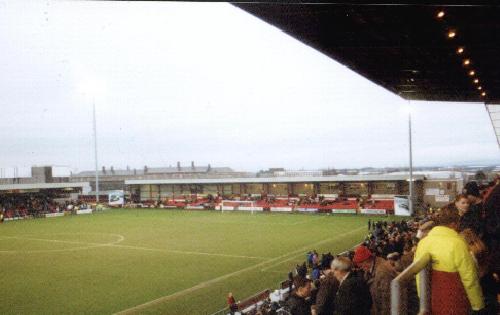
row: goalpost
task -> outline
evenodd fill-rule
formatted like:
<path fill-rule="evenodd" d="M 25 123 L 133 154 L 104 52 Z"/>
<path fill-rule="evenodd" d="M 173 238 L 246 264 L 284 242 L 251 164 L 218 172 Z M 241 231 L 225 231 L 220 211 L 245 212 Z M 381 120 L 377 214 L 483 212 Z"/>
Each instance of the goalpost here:
<path fill-rule="evenodd" d="M 255 210 L 262 210 L 261 208 L 257 207 L 256 206 L 254 201 L 249 201 L 229 200 L 222 200 L 219 206 L 222 213 L 225 211 L 230 211 L 239 210 L 246 211 L 250 211 L 253 215 Z"/>

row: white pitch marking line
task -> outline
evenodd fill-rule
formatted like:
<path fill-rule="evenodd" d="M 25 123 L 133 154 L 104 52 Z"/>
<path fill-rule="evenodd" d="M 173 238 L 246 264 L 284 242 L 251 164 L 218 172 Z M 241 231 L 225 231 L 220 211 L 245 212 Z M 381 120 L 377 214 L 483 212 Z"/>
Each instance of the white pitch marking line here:
<path fill-rule="evenodd" d="M 216 253 L 198 252 L 192 251 L 170 250 L 169 249 L 153 248 L 129 245 L 117 244 L 124 240 L 124 237 L 120 235 L 122 237 L 119 240 L 111 243 L 96 243 L 86 242 L 72 241 L 62 240 L 46 239 L 36 238 L 10 237 L 5 238 L 12 239 L 40 241 L 61 243 L 76 244 L 80 244 L 90 246 L 78 249 L 84 249 L 98 247 L 113 247 L 129 249 L 138 250 L 151 251 L 173 253 L 192 255 L 216 256 L 225 257 L 235 258 L 258 259 L 269 259 L 269 257 L 261 257 L 240 255 L 236 255 Z M 39 252 L 37 251 L 21 251 L 24 252 Z M 66 251 L 70 249 L 57 250 L 60 251 Z M 13 251 L 4 251 L 7 252 L 15 252 Z"/>
<path fill-rule="evenodd" d="M 81 250 L 99 247 L 109 246 L 113 246 L 123 241 L 126 238 L 122 235 L 118 234 L 102 234 L 107 235 L 118 236 L 118 240 L 107 243 L 90 243 L 73 241 L 57 240 L 52 239 L 30 238 L 10 236 L 6 236 L 2 239 L 9 239 L 28 240 L 49 242 L 79 244 L 88 245 L 84 247 L 79 247 L 66 249 L 40 250 L 0 250 L 0 253 L 36 253 L 59 252 L 63 252 L 70 251 Z"/>
<path fill-rule="evenodd" d="M 323 219 L 326 217 L 315 217 L 317 218 L 313 218 L 308 220 L 304 220 L 289 224 L 287 224 L 291 226 L 305 223 L 313 222 L 321 219 Z"/>
<path fill-rule="evenodd" d="M 320 245 L 326 242 L 331 242 L 329 241 L 335 240 L 331 238 L 308 245 L 296 250 L 279 256 L 259 263 L 221 276 L 199 283 L 192 287 L 149 301 L 144 303 L 118 312 L 112 315 L 121 315 L 132 314 L 135 312 L 146 309 L 152 306 L 160 304 L 165 302 L 185 295 L 200 289 L 207 287 L 212 284 L 239 274 L 248 271 L 258 268 L 268 263 L 276 261 L 287 257 L 294 254 L 300 253 L 312 247 Z M 366 228 L 364 226 L 346 233 L 347 234 Z"/>

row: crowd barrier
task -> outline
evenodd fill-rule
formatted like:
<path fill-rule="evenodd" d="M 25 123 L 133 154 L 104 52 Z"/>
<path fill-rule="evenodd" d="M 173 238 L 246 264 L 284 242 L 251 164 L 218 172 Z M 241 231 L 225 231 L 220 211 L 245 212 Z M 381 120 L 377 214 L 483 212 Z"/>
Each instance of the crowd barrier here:
<path fill-rule="evenodd" d="M 45 213 L 45 218 L 60 217 L 66 215 L 63 213 L 47 213 L 46 215 Z"/>
<path fill-rule="evenodd" d="M 408 313 L 408 286 L 415 280 L 415 276 L 419 276 L 419 315 L 423 315 L 430 314 L 431 308 L 431 282 L 430 278 L 431 262 L 431 258 L 429 254 L 426 255 L 415 261 L 395 278 L 391 283 L 391 315 L 400 315 Z"/>

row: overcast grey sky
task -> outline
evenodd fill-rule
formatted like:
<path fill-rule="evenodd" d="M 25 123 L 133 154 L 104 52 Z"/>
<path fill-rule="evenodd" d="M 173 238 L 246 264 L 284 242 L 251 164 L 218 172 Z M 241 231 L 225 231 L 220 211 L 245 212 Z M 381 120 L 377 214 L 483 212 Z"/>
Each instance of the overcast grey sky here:
<path fill-rule="evenodd" d="M 159 166 L 182 163 L 210 164 L 248 170 L 276 167 L 313 169 L 331 167 L 392 166 L 407 165 L 407 120 L 403 108 L 407 102 L 346 68 L 340 64 L 243 11 L 225 3 L 13 1 L 0 0 L 0 106 L 1 110 L 0 139 L 1 146 L 0 167 L 40 165 L 66 165 L 80 170 L 93 168 L 92 116 L 92 99 L 96 102 L 100 165 L 123 167 Z M 446 165 L 470 162 L 499 163 L 499 150 L 484 104 L 414 102 L 414 160 L 417 165 Z"/>

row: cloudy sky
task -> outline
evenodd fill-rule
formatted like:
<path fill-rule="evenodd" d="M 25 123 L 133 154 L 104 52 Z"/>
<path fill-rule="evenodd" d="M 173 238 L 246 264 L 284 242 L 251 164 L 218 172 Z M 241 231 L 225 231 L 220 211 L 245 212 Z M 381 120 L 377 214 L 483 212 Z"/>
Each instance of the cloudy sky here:
<path fill-rule="evenodd" d="M 1 146 L 0 167 L 40 165 L 61 165 L 80 170 L 93 169 L 92 102 L 97 106 L 99 164 L 117 168 L 173 165 L 177 162 L 229 166 L 241 170 L 256 170 L 271 167 L 316 169 L 330 167 L 399 166 L 407 164 L 407 122 L 405 109 L 407 102 L 349 70 L 340 64 L 243 11 L 225 3 L 130 3 L 126 2 L 12 1 L 0 0 L 0 140 Z M 415 165 L 447 165 L 461 163 L 500 163 L 498 146 L 484 105 L 477 103 L 445 103 L 413 102 L 414 144 Z"/>

